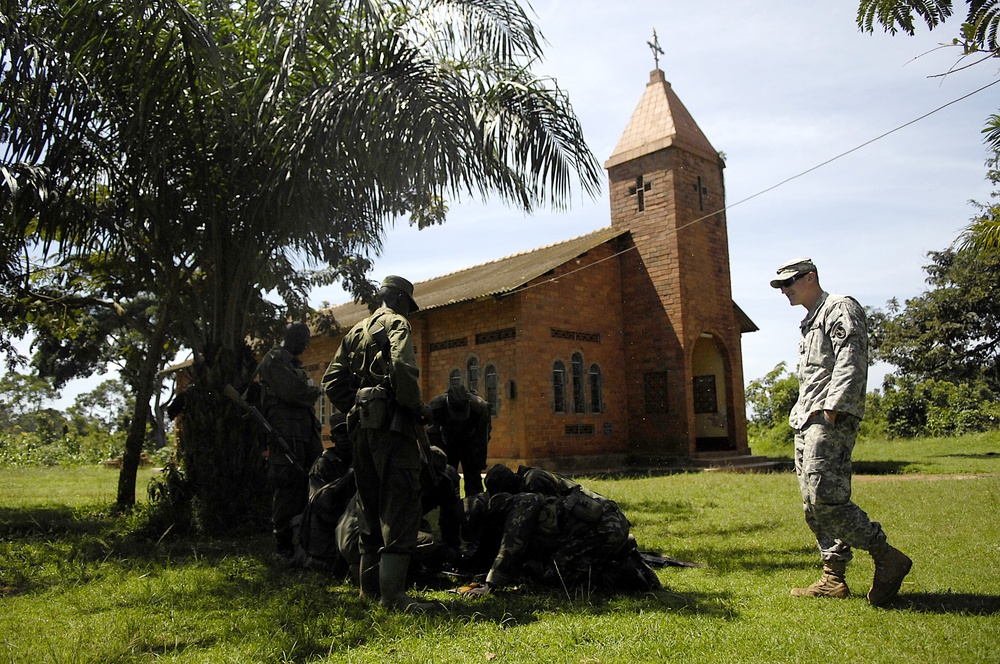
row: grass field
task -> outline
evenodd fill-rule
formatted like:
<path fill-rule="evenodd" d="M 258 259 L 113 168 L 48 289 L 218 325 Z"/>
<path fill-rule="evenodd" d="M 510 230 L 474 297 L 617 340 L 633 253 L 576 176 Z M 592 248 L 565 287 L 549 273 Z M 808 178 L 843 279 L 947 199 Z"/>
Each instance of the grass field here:
<path fill-rule="evenodd" d="M 847 573 L 854 595 L 846 600 L 792 599 L 789 588 L 813 582 L 820 574 L 815 546 L 803 520 L 795 477 L 787 472 L 753 475 L 701 473 L 584 481 L 587 485 L 621 502 L 641 547 L 707 565 L 703 568 L 666 568 L 658 571 L 664 589 L 635 597 L 519 588 L 477 600 L 464 600 L 446 592 L 446 580 L 419 593 L 445 603 L 448 611 L 434 616 L 397 615 L 361 602 L 351 584 L 316 572 L 285 569 L 271 559 L 268 535 L 222 539 L 141 538 L 132 534 L 132 520 L 109 515 L 118 473 L 101 469 L 0 470 L 0 662 L 561 662 L 579 664 L 623 662 L 1000 662 L 1000 452 L 1000 434 L 966 438 L 859 444 L 858 468 L 879 473 L 855 478 L 854 499 L 887 529 L 891 541 L 916 561 L 897 601 L 888 609 L 874 609 L 864 599 L 873 570 L 870 556 L 860 551 Z"/>

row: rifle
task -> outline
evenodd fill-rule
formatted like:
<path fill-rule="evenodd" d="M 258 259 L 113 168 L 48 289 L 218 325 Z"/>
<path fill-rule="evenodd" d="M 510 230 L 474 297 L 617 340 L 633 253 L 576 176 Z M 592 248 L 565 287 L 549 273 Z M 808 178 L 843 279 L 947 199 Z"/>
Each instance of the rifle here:
<path fill-rule="evenodd" d="M 288 444 L 260 412 L 257 408 L 247 402 L 233 386 L 226 384 L 223 391 L 227 397 L 250 414 L 266 432 L 269 440 L 273 439 L 278 443 L 283 453 L 288 460 L 296 469 L 305 474 L 307 473 Z"/>

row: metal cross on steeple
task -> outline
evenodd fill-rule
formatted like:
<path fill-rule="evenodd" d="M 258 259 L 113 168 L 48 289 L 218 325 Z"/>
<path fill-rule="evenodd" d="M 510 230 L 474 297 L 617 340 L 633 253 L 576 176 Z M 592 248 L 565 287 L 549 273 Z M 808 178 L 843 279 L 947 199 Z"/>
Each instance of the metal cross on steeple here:
<path fill-rule="evenodd" d="M 659 55 L 663 55 L 664 52 L 660 46 L 655 28 L 653 31 L 652 41 L 648 41 L 647 43 L 653 54 L 656 69 L 659 69 Z"/>

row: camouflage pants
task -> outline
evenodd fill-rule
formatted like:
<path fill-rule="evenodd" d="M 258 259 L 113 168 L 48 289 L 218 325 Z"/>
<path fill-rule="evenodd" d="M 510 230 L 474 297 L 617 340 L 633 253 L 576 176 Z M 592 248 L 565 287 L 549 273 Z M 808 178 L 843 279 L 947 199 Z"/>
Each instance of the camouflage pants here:
<path fill-rule="evenodd" d="M 814 413 L 795 435 L 795 466 L 803 502 L 806 522 L 816 537 L 823 561 L 849 561 L 852 557 L 852 548 L 870 550 L 886 542 L 886 537 L 879 523 L 871 521 L 866 513 L 851 500 L 852 454 L 860 422 L 858 418 L 840 413 L 833 428 L 828 424 L 821 413 Z"/>
<path fill-rule="evenodd" d="M 358 433 L 354 446 L 354 466 L 360 511 L 360 550 L 362 554 L 396 553 L 412 555 L 417 545 L 417 537 L 422 511 L 420 499 L 421 494 L 419 449 L 415 440 L 386 429 L 362 429 Z"/>

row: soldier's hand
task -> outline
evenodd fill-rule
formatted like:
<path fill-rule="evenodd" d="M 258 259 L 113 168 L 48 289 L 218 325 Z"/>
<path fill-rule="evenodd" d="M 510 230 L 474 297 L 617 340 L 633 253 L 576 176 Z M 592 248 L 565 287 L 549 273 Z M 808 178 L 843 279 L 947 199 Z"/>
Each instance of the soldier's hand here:
<path fill-rule="evenodd" d="M 488 582 L 481 583 L 473 582 L 469 584 L 456 589 L 456 593 L 465 597 L 479 597 L 487 595 L 490 592 L 492 585 Z"/>
<path fill-rule="evenodd" d="M 433 418 L 432 411 L 430 407 L 426 404 L 423 404 L 421 408 L 420 412 L 417 416 L 417 422 L 422 425 L 427 425 L 431 423 Z"/>

